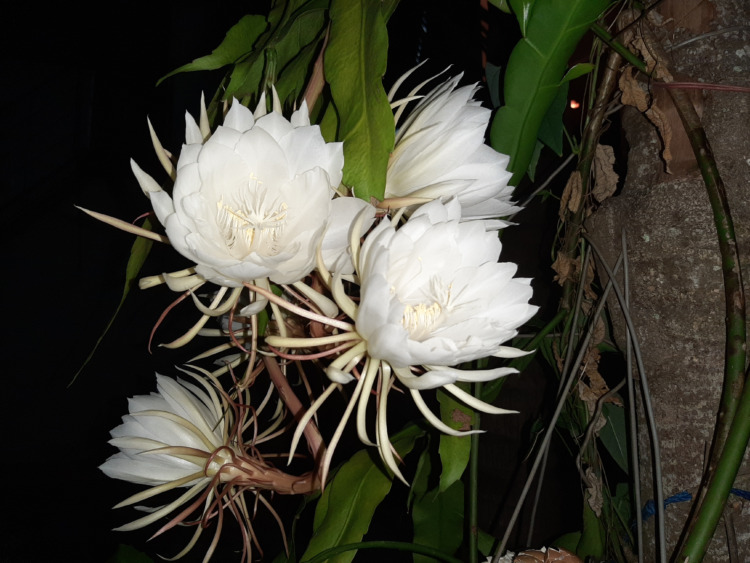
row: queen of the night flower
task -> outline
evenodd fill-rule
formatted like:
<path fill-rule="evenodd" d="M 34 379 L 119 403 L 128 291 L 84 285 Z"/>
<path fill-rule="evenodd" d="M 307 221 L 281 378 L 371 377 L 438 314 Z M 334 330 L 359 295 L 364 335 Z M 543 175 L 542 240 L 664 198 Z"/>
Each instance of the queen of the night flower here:
<path fill-rule="evenodd" d="M 356 269 L 355 280 L 361 285 L 358 305 L 345 293 L 341 275 L 328 273 L 322 263 L 317 266 L 322 277 L 328 280 L 335 303 L 354 321 L 354 325 L 335 319 L 324 319 L 317 315 L 309 315 L 310 319 L 337 329 L 338 333 L 319 338 L 301 338 L 267 337 L 265 341 L 273 347 L 304 348 L 335 345 L 338 355 L 325 370 L 333 383 L 314 403 L 300 422 L 292 444 L 297 443 L 306 422 L 336 387 L 354 380 L 353 370 L 358 367 L 359 376 L 349 404 L 328 449 L 323 465 L 324 474 L 335 444 L 356 405 L 358 435 L 363 442 L 373 444 L 368 435 L 365 417 L 369 398 L 375 384 L 379 380 L 376 428 L 376 440 L 381 456 L 398 477 L 402 478 L 392 453 L 387 431 L 387 396 L 395 380 L 407 387 L 417 406 L 431 424 L 443 432 L 455 435 L 466 435 L 449 427 L 430 411 L 421 396 L 421 390 L 441 387 L 475 409 L 496 414 L 510 412 L 481 402 L 460 389 L 455 383 L 489 381 L 517 371 L 506 367 L 483 370 L 462 370 L 453 366 L 485 357 L 513 358 L 525 353 L 503 344 L 516 335 L 518 328 L 532 317 L 538 308 L 529 304 L 532 292 L 529 278 L 515 278 L 516 266 L 511 263 L 498 263 L 501 244 L 490 221 L 462 221 L 460 204 L 453 198 L 446 203 L 436 200 L 420 206 L 400 228 L 385 219 L 368 234 L 360 249 L 358 236 L 351 237 Z"/>
<path fill-rule="evenodd" d="M 245 444 L 241 432 L 257 423 L 257 418 L 249 416 L 249 391 L 244 391 L 234 400 L 209 383 L 210 377 L 193 376 L 194 382 L 157 375 L 157 393 L 129 398 L 129 414 L 124 416 L 122 424 L 112 430 L 110 444 L 120 449 L 99 467 L 107 476 L 150 487 L 121 502 L 115 508 L 129 506 L 175 489 L 188 489 L 169 503 L 154 509 L 146 508 L 147 514 L 116 529 L 122 531 L 136 530 L 172 516 L 154 535 L 158 535 L 179 524 L 188 524 L 192 514 L 200 515 L 191 524 L 198 524 L 194 536 L 185 549 L 172 559 L 180 558 L 191 549 L 203 530 L 214 519 L 218 520 L 213 541 L 204 561 L 209 559 L 221 532 L 223 519 L 216 516 L 227 507 L 238 521 L 244 540 L 242 561 L 250 560 L 253 544 L 258 545 L 251 527 L 254 500 L 247 502 L 243 493 L 253 494 L 278 519 L 270 504 L 260 493 L 265 490 L 272 490 L 282 494 L 308 493 L 319 488 L 319 480 L 310 473 L 299 476 L 288 475 L 271 466 L 256 454 L 255 446 L 264 440 L 264 431 L 256 430 L 252 444 Z"/>
<path fill-rule="evenodd" d="M 311 272 L 315 264 L 316 250 L 329 226 L 338 221 L 350 224 L 354 214 L 346 212 L 349 208 L 333 198 L 341 181 L 344 160 L 342 143 L 326 143 L 317 125 L 311 125 L 305 102 L 287 121 L 281 114 L 277 99 L 273 113 L 266 113 L 264 95 L 254 114 L 235 100 L 220 127 L 212 134 L 201 129 L 190 115 L 186 114 L 186 141 L 178 160 L 172 198 L 160 188 L 157 182 L 133 163 L 133 170 L 143 190 L 150 198 L 157 217 L 164 227 L 170 242 L 180 253 L 196 263 L 195 272 L 202 278 L 225 287 L 241 287 L 243 283 L 268 277 L 275 283 L 295 283 Z M 341 242 L 327 241 L 326 247 L 343 250 L 345 236 Z"/>
<path fill-rule="evenodd" d="M 436 198 L 455 196 L 461 205 L 462 219 L 495 219 L 495 226 L 501 227 L 508 224 L 496 218 L 509 216 L 520 210 L 512 200 L 513 188 L 507 184 L 513 175 L 507 171 L 509 157 L 496 151 L 485 144 L 485 134 L 491 114 L 490 110 L 482 107 L 480 102 L 473 99 L 478 85 L 457 87 L 462 75 L 456 76 L 442 83 L 423 97 L 402 121 L 405 103 L 419 97 L 418 92 L 424 84 L 420 85 L 403 100 L 393 101 L 399 87 L 416 68 L 404 75 L 392 88 L 389 97 L 396 109 L 395 118 L 397 130 L 394 149 L 389 159 L 385 192 L 386 203 L 391 200 L 390 208 L 400 207 L 394 203 L 407 203 L 411 201 L 428 201 Z"/>

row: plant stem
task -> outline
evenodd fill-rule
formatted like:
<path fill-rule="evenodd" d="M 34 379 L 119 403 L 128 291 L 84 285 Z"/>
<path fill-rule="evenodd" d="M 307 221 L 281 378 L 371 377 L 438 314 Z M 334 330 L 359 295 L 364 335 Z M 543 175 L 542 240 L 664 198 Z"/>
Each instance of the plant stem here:
<path fill-rule="evenodd" d="M 469 514 L 468 522 L 469 530 L 468 538 L 469 558 L 469 563 L 478 563 L 478 475 L 479 461 L 478 457 L 479 441 L 479 434 L 471 434 L 471 448 L 470 453 L 468 502 Z M 474 396 L 481 400 L 482 394 L 482 383 L 478 382 L 474 384 Z M 473 424 L 474 428 L 480 428 L 480 411 L 474 410 L 474 419 Z"/>
<path fill-rule="evenodd" d="M 560 251 L 572 259 L 580 239 L 580 233 L 585 216 L 586 200 L 593 161 L 597 144 L 606 112 L 606 108 L 617 84 L 617 75 L 622 62 L 622 57 L 619 53 L 612 51 L 608 57 L 594 104 L 582 139 L 579 163 L 577 169 L 581 176 L 581 196 L 578 210 L 566 214 L 567 227 L 562 249 Z M 574 285 L 572 279 L 566 281 L 563 287 L 563 296 L 561 300 L 562 309 L 571 310 L 572 306 Z M 585 277 L 585 271 L 580 274 Z"/>

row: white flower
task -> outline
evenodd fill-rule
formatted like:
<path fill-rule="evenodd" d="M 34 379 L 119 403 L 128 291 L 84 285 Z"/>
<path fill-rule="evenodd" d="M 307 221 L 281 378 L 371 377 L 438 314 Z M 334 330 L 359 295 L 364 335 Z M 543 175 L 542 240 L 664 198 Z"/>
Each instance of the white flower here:
<path fill-rule="evenodd" d="M 228 458 L 220 454 L 206 467 L 207 458 L 226 444 L 226 421 L 222 411 L 222 405 L 214 391 L 207 385 L 202 388 L 183 380 L 176 380 L 157 374 L 157 392 L 149 395 L 135 396 L 128 400 L 130 414 L 123 416 L 123 423 L 112 430 L 110 443 L 119 448 L 119 452 L 110 457 L 100 468 L 108 476 L 140 484 L 157 485 L 178 481 L 184 486 L 194 485 L 199 480 L 208 482 Z"/>
<path fill-rule="evenodd" d="M 121 531 L 137 530 L 171 516 L 170 520 L 156 532 L 155 536 L 179 524 L 199 524 L 196 528 L 193 538 L 174 560 L 188 552 L 212 519 L 217 520 L 213 546 L 221 533 L 223 518 L 219 514 L 228 507 L 241 528 L 245 554 L 252 554 L 252 543 L 257 543 L 244 493 L 254 494 L 279 522 L 278 516 L 269 503 L 260 493 L 265 490 L 273 490 L 283 494 L 309 493 L 319 488 L 319 482 L 309 473 L 298 476 L 286 474 L 268 464 L 255 448 L 243 443 L 241 435 L 242 429 L 255 425 L 257 418 L 249 421 L 247 403 L 249 392 L 240 392 L 234 400 L 213 388 L 207 380 L 194 375 L 196 383 L 168 378 L 157 374 L 157 393 L 129 398 L 129 414 L 123 417 L 123 423 L 112 430 L 110 443 L 121 450 L 99 467 L 107 476 L 151 486 L 119 503 L 115 508 L 132 505 L 177 488 L 188 489 L 163 505 L 155 508 L 137 507 L 148 514 L 115 529 Z M 255 439 L 264 438 L 265 431 L 256 430 Z M 210 546 L 204 562 L 210 558 L 214 548 Z"/>
<path fill-rule="evenodd" d="M 361 285 L 361 295 L 355 329 L 367 342 L 368 356 L 387 362 L 394 368 L 424 365 L 432 370 L 425 375 L 402 381 L 408 386 L 418 388 L 434 387 L 460 379 L 458 370 L 440 369 L 492 355 L 507 355 L 508 349 L 501 345 L 516 335 L 518 327 L 531 318 L 538 308 L 528 304 L 532 294 L 530 279 L 514 278 L 517 267 L 511 263 L 498 263 L 501 245 L 495 231 L 488 231 L 485 221 L 461 222 L 459 202 L 452 200 L 444 204 L 437 200 L 421 206 L 398 231 L 387 221 L 381 222 L 367 237 L 362 247 L 359 260 Z"/>
<path fill-rule="evenodd" d="M 245 282 L 268 277 L 276 283 L 293 283 L 307 275 L 314 268 L 317 247 L 326 228 L 332 210 L 331 201 L 342 179 L 343 151 L 341 143 L 326 143 L 317 125 L 311 125 L 305 104 L 287 120 L 277 111 L 266 114 L 264 96 L 255 115 L 235 100 L 221 126 L 203 144 L 203 135 L 193 119 L 187 114 L 186 139 L 176 169 L 176 178 L 172 197 L 160 189 L 157 183 L 133 163 L 133 168 L 140 185 L 150 197 L 158 219 L 164 226 L 171 243 L 179 252 L 197 264 L 195 270 L 203 278 L 223 286 L 240 287 Z"/>
<path fill-rule="evenodd" d="M 473 99 L 477 85 L 456 88 L 462 74 L 441 83 L 421 100 L 398 128 L 394 150 L 389 161 L 384 198 L 419 198 L 434 199 L 443 196 L 456 196 L 461 206 L 462 219 L 487 219 L 508 216 L 520 210 L 511 200 L 513 188 L 507 185 L 512 176 L 507 170 L 509 157 L 495 151 L 484 142 L 491 111 Z M 507 226 L 506 222 L 498 221 L 495 226 Z M 390 93 L 391 100 L 401 80 Z M 400 114 L 402 108 L 396 112 L 397 125 Z"/>

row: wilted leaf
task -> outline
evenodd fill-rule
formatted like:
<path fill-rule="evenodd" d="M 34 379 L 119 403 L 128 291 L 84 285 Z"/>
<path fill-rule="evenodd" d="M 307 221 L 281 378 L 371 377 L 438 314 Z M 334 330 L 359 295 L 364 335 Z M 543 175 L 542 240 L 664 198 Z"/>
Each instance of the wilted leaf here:
<path fill-rule="evenodd" d="M 601 517 L 601 510 L 603 506 L 602 481 L 593 469 L 590 467 L 585 470 L 586 481 L 588 485 L 586 490 L 587 494 L 585 495 L 586 501 L 597 517 Z"/>
<path fill-rule="evenodd" d="M 595 183 L 592 194 L 597 201 L 601 202 L 610 197 L 615 193 L 619 179 L 618 175 L 614 170 L 615 157 L 613 148 L 610 146 L 597 144 L 593 163 L 593 167 Z"/>
<path fill-rule="evenodd" d="M 580 171 L 576 170 L 571 173 L 571 174 L 563 192 L 560 205 L 559 214 L 561 221 L 565 221 L 565 216 L 567 212 L 576 213 L 581 205 L 582 191 L 582 183 Z"/>

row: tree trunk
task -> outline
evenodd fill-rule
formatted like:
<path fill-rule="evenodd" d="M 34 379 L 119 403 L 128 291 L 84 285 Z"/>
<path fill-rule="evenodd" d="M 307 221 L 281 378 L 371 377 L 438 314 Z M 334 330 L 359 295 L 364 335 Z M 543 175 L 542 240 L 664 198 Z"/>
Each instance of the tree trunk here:
<path fill-rule="evenodd" d="M 665 499 L 683 491 L 696 493 L 707 458 L 721 394 L 725 343 L 724 295 L 717 236 L 703 182 L 686 138 L 680 139 L 681 125 L 663 90 L 656 92 L 651 104 L 662 108 L 673 135 L 663 130 L 661 138 L 650 121 L 634 108 L 626 108 L 621 119 L 629 147 L 626 178 L 621 195 L 607 200 L 587 221 L 587 228 L 612 265 L 619 253 L 621 232 L 627 233 L 630 274 L 631 313 L 643 353 L 660 444 Z M 750 5 L 743 0 L 687 1 L 666 1 L 658 9 L 656 33 L 672 58 L 667 63 L 676 81 L 750 87 Z M 745 271 L 745 293 L 750 293 L 750 93 L 706 89 L 694 91 L 694 104 L 700 114 L 727 190 Z M 705 561 L 730 562 L 726 526 L 734 525 L 738 561 L 750 561 L 750 502 L 731 495 L 724 521 L 719 524 Z M 638 421 L 642 501 L 653 499 L 652 462 L 645 420 Z M 692 503 L 679 501 L 666 507 L 667 554 L 674 550 Z M 646 560 L 654 560 L 654 518 L 644 524 Z M 616 339 L 624 347 L 624 324 L 615 301 L 610 302 Z M 747 454 L 734 488 L 750 490 L 750 467 Z M 710 34 L 730 27 L 733 31 Z M 665 173 L 665 159 L 672 173 Z"/>

